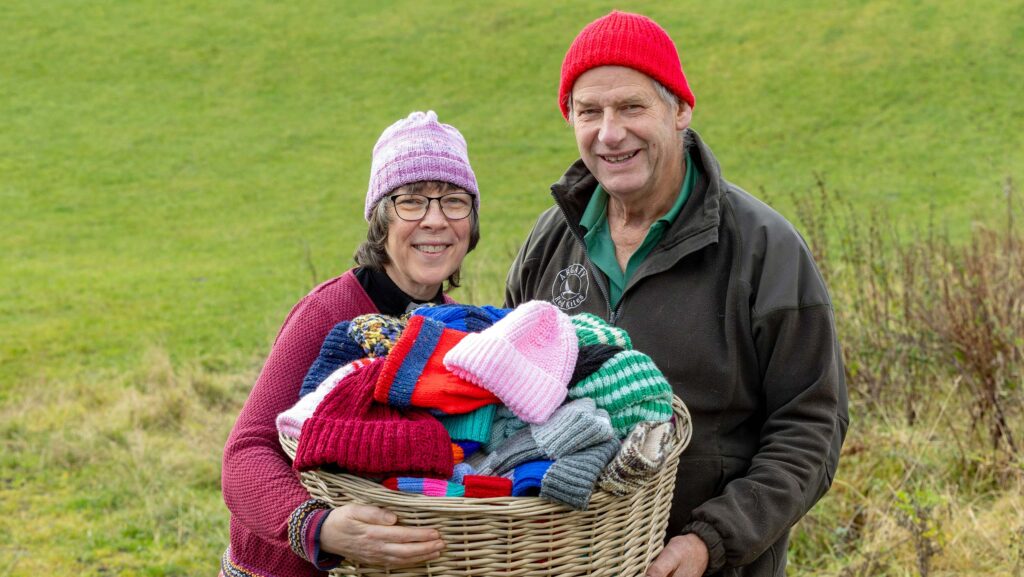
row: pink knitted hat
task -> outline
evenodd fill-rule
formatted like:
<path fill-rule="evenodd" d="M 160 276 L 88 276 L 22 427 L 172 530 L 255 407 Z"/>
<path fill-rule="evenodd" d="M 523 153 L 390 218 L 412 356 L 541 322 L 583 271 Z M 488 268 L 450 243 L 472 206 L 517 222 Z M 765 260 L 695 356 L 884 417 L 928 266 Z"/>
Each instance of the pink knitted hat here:
<path fill-rule="evenodd" d="M 387 195 L 401 186 L 420 181 L 442 181 L 458 186 L 473 196 L 475 209 L 479 209 L 479 193 L 476 178 L 469 161 L 466 141 L 460 132 L 451 125 L 440 123 L 434 111 L 420 112 L 416 111 L 385 129 L 374 147 L 368 191 L 366 196 L 364 216 L 368 222 L 375 206 Z"/>
<path fill-rule="evenodd" d="M 447 432 L 439 421 L 423 410 L 400 411 L 389 406 L 374 403 L 372 398 L 374 385 L 380 374 L 385 359 L 377 358 L 373 362 L 355 370 L 336 384 L 302 426 L 293 466 L 299 472 L 333 463 L 347 472 L 372 475 L 403 475 L 432 476 L 445 479 L 452 475 L 454 464 L 452 444 Z"/>
<path fill-rule="evenodd" d="M 489 328 L 479 333 L 470 333 L 444 356 L 444 364 L 450 371 L 493 392 L 514 413 L 525 422 L 536 424 L 545 422 L 564 400 L 567 394 L 567 385 L 573 372 L 578 352 L 578 343 L 575 329 L 569 317 L 552 304 L 541 301 L 530 301 L 521 305 Z"/>

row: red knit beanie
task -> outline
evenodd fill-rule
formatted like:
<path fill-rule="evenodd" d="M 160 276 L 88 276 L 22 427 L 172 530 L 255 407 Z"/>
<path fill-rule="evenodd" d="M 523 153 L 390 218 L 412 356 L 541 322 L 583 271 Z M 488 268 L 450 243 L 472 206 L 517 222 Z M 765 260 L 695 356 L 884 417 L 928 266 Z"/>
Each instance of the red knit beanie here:
<path fill-rule="evenodd" d="M 617 11 L 613 12 L 590 23 L 579 33 L 569 48 L 562 65 L 559 92 L 559 106 L 564 117 L 568 120 L 568 97 L 578 77 L 590 69 L 602 66 L 622 66 L 637 70 L 656 80 L 692 108 L 696 102 L 686 80 L 675 45 L 665 30 L 652 20 L 641 15 Z"/>
<path fill-rule="evenodd" d="M 296 470 L 303 471 L 330 464 L 337 465 L 346 472 L 384 476 L 401 475 L 450 478 L 454 465 L 451 439 L 441 423 L 425 411 L 414 409 L 402 411 L 372 401 L 373 389 L 383 367 L 384 359 L 379 358 L 343 378 L 318 406 L 313 415 L 303 424 L 293 465 Z"/>

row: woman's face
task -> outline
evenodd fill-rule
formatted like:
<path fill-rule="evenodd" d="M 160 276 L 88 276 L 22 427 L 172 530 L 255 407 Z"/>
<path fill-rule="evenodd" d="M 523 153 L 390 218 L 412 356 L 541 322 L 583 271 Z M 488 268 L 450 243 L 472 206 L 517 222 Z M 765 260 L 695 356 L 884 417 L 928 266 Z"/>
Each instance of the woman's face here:
<path fill-rule="evenodd" d="M 403 193 L 404 187 L 396 190 L 384 200 L 388 205 L 389 223 L 385 248 L 390 262 L 384 266 L 386 273 L 406 294 L 418 300 L 429 300 L 435 296 L 443 283 L 461 264 L 469 246 L 471 216 L 458 220 L 452 220 L 446 217 L 441 210 L 439 202 L 429 201 L 426 215 L 418 221 L 407 221 L 398 217 L 391 197 Z M 441 195 L 437 187 L 428 187 L 420 193 L 427 197 L 437 197 Z"/>

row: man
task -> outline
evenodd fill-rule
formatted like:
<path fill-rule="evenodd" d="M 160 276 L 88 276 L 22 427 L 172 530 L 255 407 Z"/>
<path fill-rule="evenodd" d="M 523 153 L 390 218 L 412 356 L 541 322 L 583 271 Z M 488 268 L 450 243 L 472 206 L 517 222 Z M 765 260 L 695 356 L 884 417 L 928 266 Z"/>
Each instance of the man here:
<path fill-rule="evenodd" d="M 680 460 L 665 549 L 647 571 L 649 576 L 784 575 L 789 530 L 830 487 L 848 424 L 846 389 L 830 298 L 806 244 L 782 216 L 725 179 L 710 149 L 689 126 L 695 103 L 673 42 L 659 25 L 642 15 L 614 12 L 584 27 L 570 47 L 562 65 L 559 104 L 574 132 L 581 157 L 551 189 L 556 205 L 542 214 L 520 251 L 507 277 L 506 304 L 512 307 L 534 298 L 549 300 L 571 315 L 589 311 L 628 331 L 635 348 L 651 356 L 693 414 L 693 438 Z"/>

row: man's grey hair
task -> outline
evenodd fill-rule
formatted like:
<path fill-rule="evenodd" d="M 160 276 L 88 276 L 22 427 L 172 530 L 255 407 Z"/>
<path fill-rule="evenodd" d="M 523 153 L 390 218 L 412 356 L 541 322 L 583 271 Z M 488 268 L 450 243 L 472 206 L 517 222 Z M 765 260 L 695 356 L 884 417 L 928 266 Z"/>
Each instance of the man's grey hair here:
<path fill-rule="evenodd" d="M 436 190 L 440 195 L 463 190 L 447 182 L 435 181 L 420 181 L 405 186 L 390 193 L 380 200 L 371 212 L 366 239 L 358 247 L 354 255 L 354 259 L 357 265 L 383 272 L 385 265 L 390 263 L 386 248 L 389 226 L 392 218 L 396 218 L 389 209 L 390 197 L 398 192 L 422 194 L 428 190 Z M 470 221 L 470 233 L 467 254 L 475 248 L 480 238 L 478 211 L 474 208 L 468 217 Z M 461 265 L 447 278 L 448 286 L 445 291 L 459 286 Z"/>
<path fill-rule="evenodd" d="M 666 105 L 673 109 L 674 113 L 682 104 L 679 98 L 662 84 L 651 77 L 652 84 L 656 92 Z M 568 122 L 571 126 L 573 123 L 573 102 L 572 91 L 570 90 L 567 96 Z"/>

